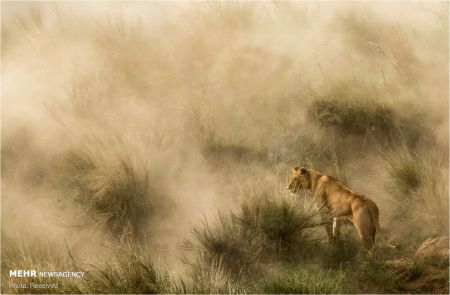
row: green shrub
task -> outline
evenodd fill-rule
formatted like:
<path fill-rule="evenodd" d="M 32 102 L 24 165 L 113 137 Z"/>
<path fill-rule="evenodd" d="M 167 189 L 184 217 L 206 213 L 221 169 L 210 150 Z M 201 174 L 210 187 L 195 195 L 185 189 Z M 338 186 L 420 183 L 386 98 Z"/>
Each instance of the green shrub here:
<path fill-rule="evenodd" d="M 271 294 L 333 294 L 346 293 L 349 282 L 348 281 L 345 272 L 336 270 L 325 270 L 316 265 L 302 265 L 284 274 L 282 274 L 272 279 L 265 280 L 263 284 L 263 292 Z"/>
<path fill-rule="evenodd" d="M 373 259 L 371 260 L 366 260 L 361 262 L 359 266 L 359 280 L 364 283 L 372 284 L 376 286 L 382 287 L 383 290 L 391 290 L 395 285 L 393 274 L 385 265 L 383 261 L 378 261 Z"/>
<path fill-rule="evenodd" d="M 388 288 L 393 285 L 393 281 L 392 272 L 388 269 L 386 267 L 383 262 L 372 260 L 362 261 L 360 265 L 359 279 L 362 281 L 369 282 L 374 285 L 381 286 Z"/>
<path fill-rule="evenodd" d="M 340 239 L 330 244 L 324 249 L 319 250 L 320 254 L 319 260 L 320 258 L 326 267 L 333 267 L 333 268 L 353 265 L 357 259 L 360 252 L 362 243 L 357 236 L 353 228 L 349 228 L 345 225 L 341 225 L 341 234 Z"/>

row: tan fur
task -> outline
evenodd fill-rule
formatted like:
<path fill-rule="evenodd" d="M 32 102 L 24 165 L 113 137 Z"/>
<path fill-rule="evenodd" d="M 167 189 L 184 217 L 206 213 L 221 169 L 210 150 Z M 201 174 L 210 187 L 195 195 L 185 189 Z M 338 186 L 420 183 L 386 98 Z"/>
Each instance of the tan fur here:
<path fill-rule="evenodd" d="M 357 194 L 334 178 L 311 169 L 301 168 L 296 166 L 293 170 L 293 173 L 289 180 L 288 188 L 292 193 L 296 193 L 303 189 L 310 190 L 313 196 L 320 205 L 320 209 L 323 214 L 335 218 L 334 226 L 327 225 L 327 232 L 330 239 L 333 239 L 339 235 L 336 219 L 347 219 L 355 226 L 357 233 L 367 250 L 371 253 L 374 247 L 376 232 L 380 232 L 379 219 L 379 211 L 377 205 L 370 199 L 362 195 Z"/>

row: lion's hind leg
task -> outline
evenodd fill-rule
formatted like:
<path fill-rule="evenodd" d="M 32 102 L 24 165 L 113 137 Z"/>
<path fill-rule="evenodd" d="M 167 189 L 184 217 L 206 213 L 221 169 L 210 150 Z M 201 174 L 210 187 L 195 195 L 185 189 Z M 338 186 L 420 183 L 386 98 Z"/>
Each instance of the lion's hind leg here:
<path fill-rule="evenodd" d="M 363 211 L 358 213 L 356 217 L 355 215 L 355 223 L 354 223 L 357 233 L 359 237 L 362 241 L 364 246 L 369 253 L 369 255 L 371 255 L 373 251 L 376 232 L 376 230 L 372 222 L 371 216 L 370 216 L 369 212 Z"/>

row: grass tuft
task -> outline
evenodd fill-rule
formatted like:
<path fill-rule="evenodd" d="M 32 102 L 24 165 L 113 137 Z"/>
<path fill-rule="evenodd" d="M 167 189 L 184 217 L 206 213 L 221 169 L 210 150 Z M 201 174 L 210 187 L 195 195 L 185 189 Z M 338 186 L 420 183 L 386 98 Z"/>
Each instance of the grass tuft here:
<path fill-rule="evenodd" d="M 397 204 L 392 216 L 394 223 L 404 228 L 403 233 L 411 237 L 416 237 L 418 233 L 423 238 L 435 235 L 444 234 L 448 233 L 448 182 L 444 179 L 448 179 L 448 174 L 447 170 L 441 167 L 446 167 L 446 151 L 435 150 L 419 151 L 412 150 L 404 144 L 386 156 L 391 181 L 388 187 Z M 421 231 L 416 231 L 419 227 Z M 410 226 L 414 223 L 414 227 Z"/>
<path fill-rule="evenodd" d="M 169 293 L 173 292 L 174 285 L 167 271 L 154 265 L 150 256 L 151 250 L 124 248 L 119 248 L 112 259 L 107 259 L 94 265 L 92 264 L 87 266 L 83 289 L 87 293 L 99 294 L 100 293 L 121 294 L 128 293 L 132 289 L 134 293 L 145 294 L 152 294 Z"/>
<path fill-rule="evenodd" d="M 402 200 L 406 200 L 422 185 L 424 178 L 424 165 L 423 161 L 416 152 L 407 147 L 405 143 L 394 151 L 386 155 L 386 159 L 387 161 L 389 174 L 393 182 L 390 188 L 393 196 L 400 201 Z"/>
<path fill-rule="evenodd" d="M 135 162 L 126 154 L 110 154 L 99 149 L 93 151 L 84 149 L 67 152 L 58 165 L 61 181 L 75 195 L 75 199 L 96 222 L 119 239 L 124 238 L 135 240 L 142 237 L 148 221 L 156 214 L 157 209 L 163 210 L 162 204 L 168 200 L 164 198 L 164 182 L 162 176 L 152 172 L 151 168 Z"/>
<path fill-rule="evenodd" d="M 219 214 L 215 223 L 211 224 L 204 222 L 202 226 L 195 228 L 193 234 L 193 239 L 187 242 L 186 246 L 188 250 L 194 251 L 199 259 L 195 262 L 190 264 L 195 268 L 209 268 L 218 263 L 225 273 L 230 273 L 235 279 L 247 274 L 250 278 L 258 272 L 262 263 L 269 263 L 275 260 L 294 256 L 299 257 L 309 255 L 317 242 L 314 233 L 316 224 L 318 220 L 316 208 L 310 203 L 304 200 L 298 200 L 278 190 L 276 186 L 269 184 L 257 186 L 248 186 L 242 192 L 244 199 L 241 203 L 239 209 L 229 215 Z"/>
<path fill-rule="evenodd" d="M 65 294 L 82 293 L 80 281 L 78 279 L 72 280 L 68 280 L 64 278 L 47 278 L 38 276 L 34 277 L 12 278 L 8 275 L 10 270 L 27 270 L 46 271 L 50 272 L 55 271 L 76 271 L 76 268 L 68 256 L 54 252 L 49 244 L 45 242 L 28 240 L 24 237 L 13 239 L 2 234 L 1 272 L 2 281 L 1 288 L 2 293 L 14 294 L 19 293 L 29 294 L 30 293 L 50 293 L 55 292 L 55 289 L 49 288 L 31 288 L 29 284 L 58 284 L 57 293 Z M 18 284 L 27 284 L 27 288 L 18 288 L 10 287 L 9 283 Z"/>
<path fill-rule="evenodd" d="M 321 255 L 320 259 L 322 260 L 324 265 L 329 268 L 340 268 L 340 267 L 353 265 L 358 258 L 361 248 L 361 242 L 357 236 L 353 229 L 347 229 L 347 225 L 343 225 L 341 229 L 341 235 L 339 240 L 329 245 L 326 248 L 319 252 Z"/>
<path fill-rule="evenodd" d="M 235 221 L 239 223 L 244 231 L 258 234 L 263 240 L 263 252 L 269 255 L 285 255 L 306 253 L 315 242 L 312 234 L 310 230 L 313 230 L 317 222 L 318 213 L 313 203 L 304 198 L 300 199 L 289 195 L 285 192 L 280 190 L 272 184 L 262 184 L 257 187 L 248 187 L 243 190 L 244 200 L 240 206 L 240 210 L 233 216 Z"/>
<path fill-rule="evenodd" d="M 212 226 L 205 222 L 203 226 L 195 228 L 193 232 L 194 236 L 194 242 L 191 242 L 186 245 L 188 249 L 198 251 L 203 263 L 207 265 L 219 264 L 224 270 L 234 274 L 243 274 L 253 270 L 260 257 L 261 249 L 261 238 L 254 232 L 246 232 L 229 216 L 220 215 Z"/>
<path fill-rule="evenodd" d="M 289 271 L 285 274 L 283 274 L 275 278 L 266 280 L 263 287 L 264 293 L 273 294 L 336 294 L 345 293 L 347 289 L 346 289 L 349 283 L 345 272 L 336 270 L 325 270 L 315 265 L 301 265 Z"/>
<path fill-rule="evenodd" d="M 360 268 L 359 272 L 360 280 L 364 282 L 373 284 L 377 286 L 383 286 L 383 289 L 388 290 L 392 290 L 395 284 L 392 271 L 389 270 L 382 261 L 370 260 L 360 262 Z"/>
<path fill-rule="evenodd" d="M 150 257 L 151 249 L 143 249 L 139 247 L 132 247 L 123 245 L 114 249 L 114 254 L 101 257 L 96 263 L 86 263 L 78 258 L 74 258 L 71 253 L 54 253 L 54 247 L 44 242 L 36 242 L 32 244 L 24 241 L 9 240 L 5 242 L 21 245 L 18 247 L 9 247 L 2 254 L 2 293 L 49 293 L 56 292 L 60 294 L 123 294 L 132 292 L 144 294 L 173 293 L 177 287 L 176 283 L 166 270 L 155 265 Z M 72 279 L 62 278 L 42 278 L 44 277 L 14 279 L 9 277 L 9 270 L 24 269 L 43 271 L 84 271 L 83 278 Z M 6 282 L 45 284 L 58 284 L 58 289 L 34 288 L 10 288 Z"/>

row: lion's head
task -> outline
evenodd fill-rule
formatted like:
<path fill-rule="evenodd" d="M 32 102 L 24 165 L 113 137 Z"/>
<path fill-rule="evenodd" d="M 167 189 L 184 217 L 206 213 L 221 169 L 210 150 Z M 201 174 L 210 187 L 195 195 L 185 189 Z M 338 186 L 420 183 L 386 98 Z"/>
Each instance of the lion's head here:
<path fill-rule="evenodd" d="M 287 189 L 292 193 L 297 193 L 302 189 L 310 189 L 311 185 L 311 182 L 308 171 L 307 169 L 303 167 L 301 168 L 297 166 L 296 165 L 293 169 L 293 174 L 288 178 L 288 182 Z"/>

